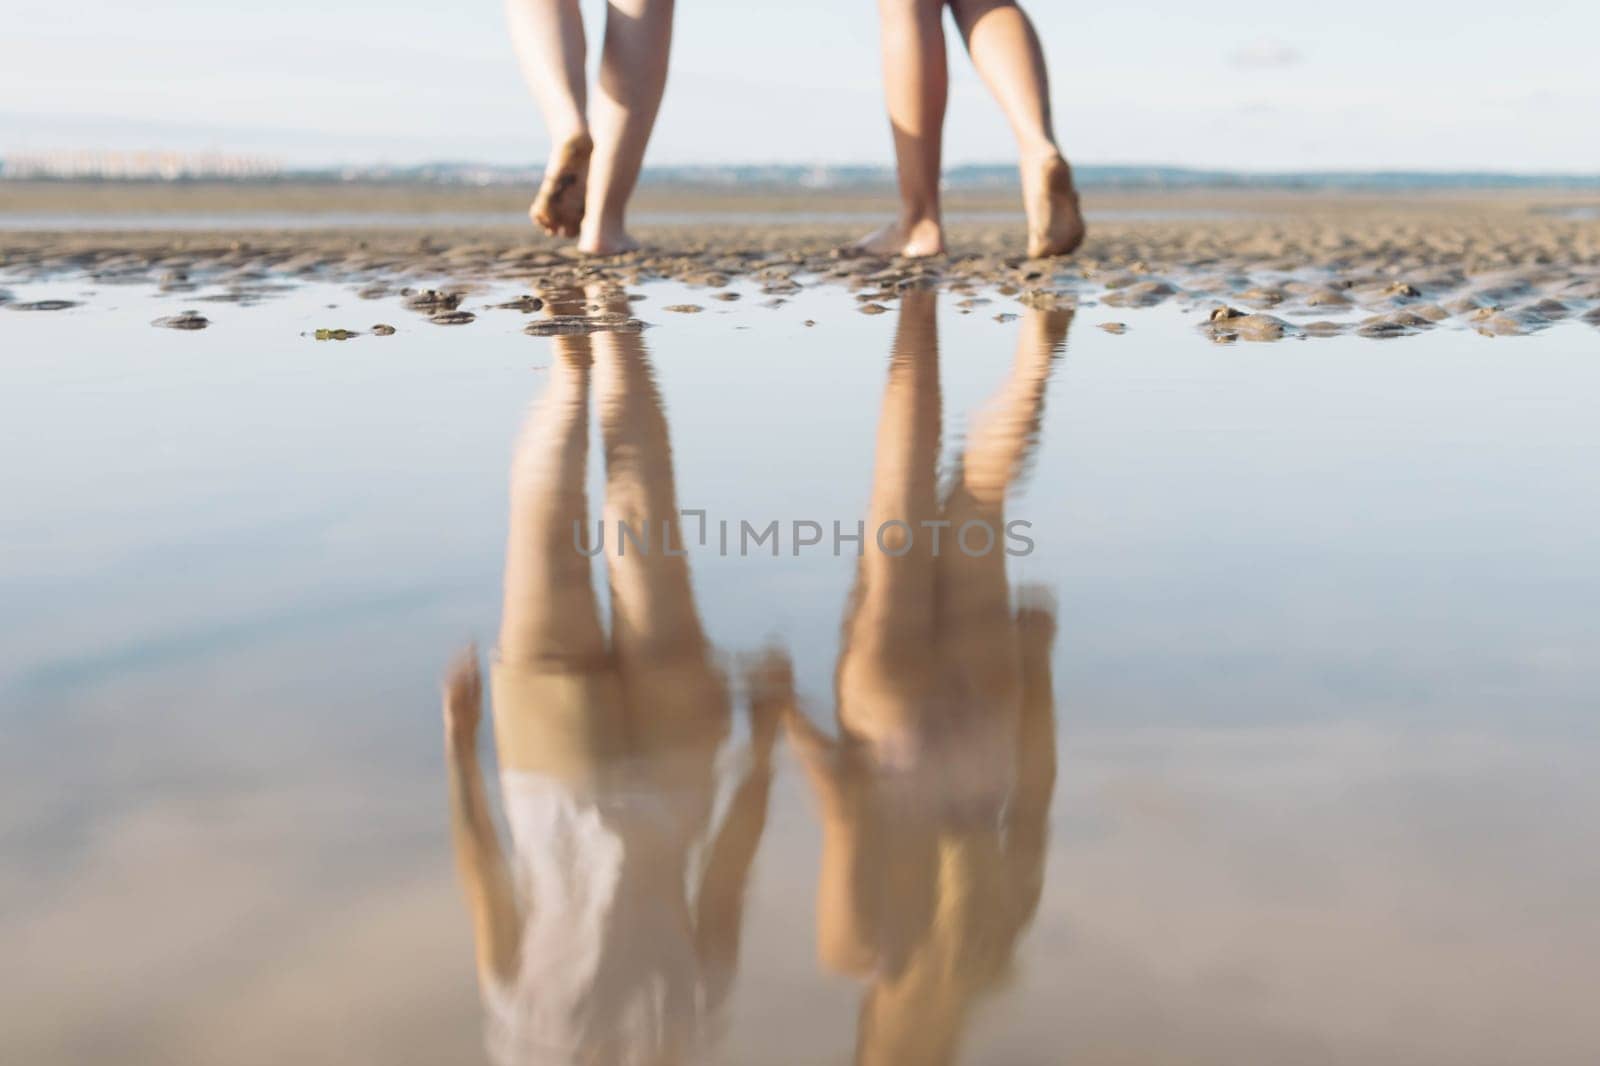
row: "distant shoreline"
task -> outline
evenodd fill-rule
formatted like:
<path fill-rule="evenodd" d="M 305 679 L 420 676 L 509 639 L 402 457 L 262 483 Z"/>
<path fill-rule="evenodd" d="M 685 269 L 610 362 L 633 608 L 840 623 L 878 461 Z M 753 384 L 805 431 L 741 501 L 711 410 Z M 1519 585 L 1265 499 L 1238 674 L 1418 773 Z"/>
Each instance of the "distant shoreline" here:
<path fill-rule="evenodd" d="M 59 159 L 47 155 L 0 157 L 0 183 L 132 184 L 355 185 L 365 186 L 520 187 L 539 181 L 543 164 L 508 166 L 453 161 L 403 166 L 343 166 L 280 168 L 260 162 L 236 173 L 218 169 L 201 156 L 165 160 L 160 153 L 109 153 L 104 160 L 94 153 L 63 153 Z M 1398 170 L 1236 171 L 1175 166 L 1086 164 L 1074 167 L 1079 188 L 1133 191 L 1220 190 L 1349 191 L 1396 193 L 1455 191 L 1600 191 L 1600 173 Z M 646 169 L 640 187 L 713 189 L 741 193 L 805 190 L 839 194 L 859 194 L 893 189 L 894 170 L 880 165 L 752 164 L 728 165 L 657 166 Z M 946 167 L 945 186 L 953 190 L 1008 189 L 1017 183 L 1014 164 L 966 164 Z M 157 167 L 172 167 L 169 173 L 157 173 Z"/>
<path fill-rule="evenodd" d="M 446 224 L 465 216 L 498 216 L 514 224 L 526 211 L 532 185 L 386 181 L 273 180 L 220 181 L 0 181 L 0 217 L 90 219 L 103 216 L 263 215 L 409 217 Z M 1408 214 L 1481 209 L 1585 218 L 1600 210 L 1600 185 L 1593 189 L 1541 188 L 1495 189 L 1478 188 L 1416 189 L 1249 187 L 1126 188 L 1083 185 L 1086 210 L 1114 217 L 1177 215 L 1210 216 L 1331 214 L 1403 211 Z M 891 186 L 812 187 L 772 184 L 730 186 L 658 181 L 640 187 L 633 210 L 643 216 L 764 216 L 801 222 L 819 215 L 893 216 L 897 204 Z M 952 216 L 983 214 L 1015 215 L 1020 206 L 1014 185 L 950 185 L 945 194 L 945 210 Z"/>

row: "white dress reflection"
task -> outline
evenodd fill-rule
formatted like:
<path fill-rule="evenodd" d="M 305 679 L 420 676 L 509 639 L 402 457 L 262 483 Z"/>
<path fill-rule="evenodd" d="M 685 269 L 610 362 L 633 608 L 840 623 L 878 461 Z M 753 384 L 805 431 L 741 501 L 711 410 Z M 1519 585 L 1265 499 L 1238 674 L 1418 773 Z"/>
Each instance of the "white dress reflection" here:
<path fill-rule="evenodd" d="M 574 528 L 587 529 L 586 473 L 591 376 L 596 384 L 606 464 L 604 522 L 666 531 L 681 544 L 666 422 L 641 339 L 636 333 L 555 337 L 551 383 L 529 419 L 514 458 L 502 628 L 491 677 L 494 734 L 512 848 L 508 862 L 494 827 L 475 748 L 482 693 L 475 653 L 460 658 L 445 688 L 445 720 L 457 864 L 473 921 L 489 1053 L 502 1064 L 586 1063 L 625 1066 L 694 1062 L 703 1058 L 736 969 L 745 882 L 765 824 L 773 742 L 781 708 L 790 702 L 788 666 L 775 651 L 747 671 L 751 739 L 721 818 L 714 818 L 719 782 L 717 755 L 730 729 L 730 690 L 701 629 L 685 558 L 662 551 L 606 551 L 612 622 L 609 636 L 601 623 L 587 556 L 573 546 Z M 550 300 L 552 314 L 577 313 L 580 294 Z M 625 308 L 619 295 L 592 290 L 586 296 Z"/>

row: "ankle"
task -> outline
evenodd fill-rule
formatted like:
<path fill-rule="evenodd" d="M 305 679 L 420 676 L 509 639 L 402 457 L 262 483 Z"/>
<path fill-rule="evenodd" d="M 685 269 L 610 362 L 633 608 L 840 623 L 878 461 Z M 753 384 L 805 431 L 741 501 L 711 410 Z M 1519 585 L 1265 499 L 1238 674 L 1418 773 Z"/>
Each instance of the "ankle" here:
<path fill-rule="evenodd" d="M 1023 149 L 1021 153 L 1021 161 L 1024 166 L 1045 170 L 1061 167 L 1070 168 L 1065 156 L 1053 142 L 1046 141 Z"/>
<path fill-rule="evenodd" d="M 598 212 L 584 218 L 581 228 L 580 237 L 606 239 L 618 237 L 625 233 L 624 219 L 621 213 Z"/>
<path fill-rule="evenodd" d="M 586 124 L 579 124 L 550 129 L 552 151 L 575 148 L 592 151 L 593 142 L 590 132 Z"/>

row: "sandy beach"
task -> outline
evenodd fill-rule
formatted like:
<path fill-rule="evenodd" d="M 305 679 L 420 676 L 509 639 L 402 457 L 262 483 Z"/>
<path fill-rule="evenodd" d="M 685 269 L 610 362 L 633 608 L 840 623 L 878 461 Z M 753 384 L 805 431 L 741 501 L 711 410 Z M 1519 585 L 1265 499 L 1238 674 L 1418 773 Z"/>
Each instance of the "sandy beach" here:
<path fill-rule="evenodd" d="M 124 282 L 151 281 L 179 290 L 201 278 L 234 278 L 244 287 L 264 277 L 459 285 L 491 279 L 520 281 L 537 290 L 590 280 L 626 285 L 665 278 L 717 290 L 733 278 L 753 278 L 775 300 L 801 285 L 840 284 L 854 290 L 867 311 L 905 286 L 936 284 L 959 292 L 983 290 L 1038 306 L 1066 306 L 1093 299 L 1112 307 L 1148 307 L 1176 300 L 1204 306 L 1207 328 L 1219 339 L 1269 340 L 1302 332 L 1395 336 L 1449 324 L 1492 334 L 1523 334 L 1576 315 L 1600 326 L 1600 197 L 1578 192 L 1385 195 L 1241 190 L 1084 194 L 1092 231 L 1083 249 L 1068 259 L 1030 260 L 1021 255 L 1022 219 L 1008 190 L 959 190 L 949 199 L 951 254 L 920 260 L 850 255 L 840 249 L 893 208 L 887 190 L 829 193 L 660 187 L 642 192 L 637 209 L 643 251 L 608 258 L 586 257 L 518 222 L 524 191 L 503 187 L 198 184 L 194 185 L 11 183 L 0 189 L 0 215 L 19 223 L 42 217 L 43 226 L 0 230 L 0 270 L 16 279 L 71 273 Z M 216 226 L 164 227 L 161 219 L 179 214 L 215 217 Z M 295 215 L 294 227 L 252 226 L 261 215 Z M 73 227 L 48 229 L 48 220 L 71 207 Z"/>

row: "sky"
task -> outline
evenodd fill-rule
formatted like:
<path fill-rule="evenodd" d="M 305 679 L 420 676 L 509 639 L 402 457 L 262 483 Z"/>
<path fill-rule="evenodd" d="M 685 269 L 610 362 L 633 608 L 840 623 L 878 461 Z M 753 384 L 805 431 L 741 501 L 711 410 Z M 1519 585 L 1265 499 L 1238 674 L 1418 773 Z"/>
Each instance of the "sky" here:
<path fill-rule="evenodd" d="M 1523 0 L 1515 5 L 1469 0 L 1350 0 L 1326 6 L 1275 0 L 1125 0 L 1116 4 L 1037 0 L 1028 6 L 1048 53 L 1059 139 L 1071 160 L 1091 164 L 1160 164 L 1252 170 L 1417 169 L 1600 173 L 1600 67 L 1592 50 L 1600 34 L 1600 5 L 1591 0 Z M 542 161 L 549 142 L 510 52 L 501 0 L 454 4 L 405 0 L 275 0 L 268 4 L 223 0 L 0 0 L 0 153 L 101 147 L 261 153 L 290 166 L 467 160 L 514 164 Z M 875 6 L 870 0 L 680 0 L 668 92 L 647 162 L 656 164 L 809 162 L 887 164 L 892 159 L 881 102 Z M 1014 157 L 1010 132 L 950 32 L 952 91 L 946 134 L 947 162 L 1000 162 Z M 592 52 L 599 46 L 604 4 L 583 0 Z"/>

